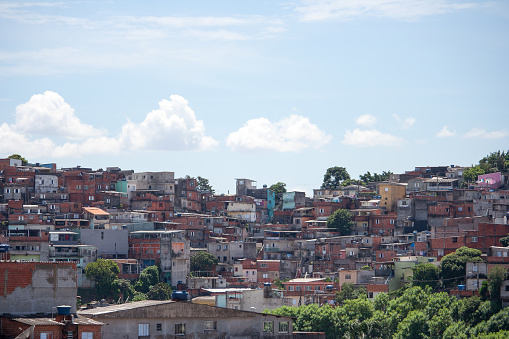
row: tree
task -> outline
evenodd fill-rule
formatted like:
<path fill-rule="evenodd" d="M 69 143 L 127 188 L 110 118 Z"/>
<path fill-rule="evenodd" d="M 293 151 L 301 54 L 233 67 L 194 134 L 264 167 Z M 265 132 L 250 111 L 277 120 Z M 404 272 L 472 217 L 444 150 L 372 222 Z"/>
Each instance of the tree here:
<path fill-rule="evenodd" d="M 348 210 L 344 209 L 338 209 L 332 214 L 327 218 L 327 227 L 335 229 L 342 235 L 350 235 L 351 231 L 354 226 L 354 222 L 352 220 L 352 214 Z"/>
<path fill-rule="evenodd" d="M 114 299 L 122 298 L 122 300 L 132 300 L 132 299 L 136 292 L 133 287 L 129 280 L 123 279 L 116 279 L 113 284 L 115 291 L 115 295 Z"/>
<path fill-rule="evenodd" d="M 454 252 L 447 255 L 443 257 L 441 261 L 441 266 L 442 276 L 445 285 L 452 285 L 456 284 L 460 282 L 464 279 L 465 275 L 466 262 L 475 262 L 482 261 L 481 256 L 482 252 L 476 249 L 465 247 L 461 247 Z"/>
<path fill-rule="evenodd" d="M 162 282 L 160 282 L 153 286 L 152 286 L 147 294 L 147 298 L 150 300 L 167 300 L 171 299 L 171 295 L 172 291 L 170 285 L 167 285 L 169 284 Z"/>
<path fill-rule="evenodd" d="M 87 278 L 95 282 L 95 287 L 98 298 L 111 298 L 115 290 L 115 284 L 114 284 L 118 274 L 120 271 L 117 264 L 112 261 L 104 259 L 97 259 L 95 262 L 87 264 L 85 268 L 85 274 Z"/>
<path fill-rule="evenodd" d="M 149 292 L 150 288 L 155 285 L 160 281 L 159 276 L 159 271 L 158 267 L 154 265 L 155 266 L 150 266 L 144 269 L 140 274 L 138 279 L 135 284 L 136 291 L 140 292 L 145 293 Z"/>
<path fill-rule="evenodd" d="M 359 298 L 360 295 L 365 295 L 367 294 L 366 287 L 361 285 L 357 286 L 351 283 L 343 283 L 343 284 L 340 291 L 336 292 L 336 296 L 335 298 L 337 303 L 341 304 L 345 301 Z"/>
<path fill-rule="evenodd" d="M 391 171 L 383 171 L 382 174 L 374 173 L 373 175 L 368 171 L 363 175 L 359 175 L 360 180 L 364 182 L 364 183 L 375 182 L 385 181 L 390 179 L 390 175 L 393 174 Z"/>
<path fill-rule="evenodd" d="M 216 193 L 215 192 L 215 191 L 210 184 L 208 179 L 198 176 L 196 179 L 196 185 L 197 190 L 210 192 L 212 194 Z"/>
<path fill-rule="evenodd" d="M 323 189 L 340 189 L 344 180 L 350 179 L 350 176 L 347 171 L 346 168 L 342 167 L 335 166 L 335 167 L 328 168 L 324 176 L 323 183 L 321 187 Z"/>
<path fill-rule="evenodd" d="M 509 234 L 508 236 L 500 238 L 500 240 L 501 244 L 505 247 L 508 247 L 509 245 Z"/>
<path fill-rule="evenodd" d="M 477 166 L 473 166 L 463 171 L 464 186 L 466 187 L 470 183 L 477 181 L 479 175 L 481 175 L 485 174 L 485 172 L 478 164 Z"/>
<path fill-rule="evenodd" d="M 423 288 L 426 286 L 429 286 L 435 290 L 440 287 L 440 268 L 432 263 L 420 263 L 412 268 L 413 273 L 412 284 L 414 286 L 419 286 Z"/>
<path fill-rule="evenodd" d="M 492 268 L 488 274 L 488 288 L 491 300 L 495 299 L 499 300 L 500 298 L 500 291 L 503 281 L 504 281 L 505 273 L 507 273 L 507 269 L 501 266 L 496 266 Z"/>
<path fill-rule="evenodd" d="M 23 166 L 27 165 L 28 161 L 25 158 L 18 154 L 13 154 L 7 157 L 10 159 L 14 159 L 21 160 Z"/>
<path fill-rule="evenodd" d="M 215 265 L 217 265 L 219 262 L 218 258 L 211 254 L 207 252 L 201 251 L 192 256 L 191 257 L 190 262 L 191 260 L 191 271 L 211 271 Z"/>
<path fill-rule="evenodd" d="M 287 192 L 286 187 L 286 183 L 281 182 L 277 182 L 277 183 L 270 186 L 269 189 L 275 193 L 275 203 L 278 204 L 282 201 L 283 193 L 285 193 Z"/>

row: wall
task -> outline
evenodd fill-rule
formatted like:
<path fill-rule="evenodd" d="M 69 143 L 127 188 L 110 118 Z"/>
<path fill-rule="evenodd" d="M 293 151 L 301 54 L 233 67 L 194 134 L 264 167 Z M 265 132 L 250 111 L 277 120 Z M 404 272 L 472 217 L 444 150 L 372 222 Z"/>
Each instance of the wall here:
<path fill-rule="evenodd" d="M 76 312 L 77 278 L 76 263 L 57 263 L 17 262 L 0 262 L 0 313 L 22 314 L 39 313 L 51 313 L 54 307 L 58 305 L 68 305 L 72 306 L 72 312 Z"/>

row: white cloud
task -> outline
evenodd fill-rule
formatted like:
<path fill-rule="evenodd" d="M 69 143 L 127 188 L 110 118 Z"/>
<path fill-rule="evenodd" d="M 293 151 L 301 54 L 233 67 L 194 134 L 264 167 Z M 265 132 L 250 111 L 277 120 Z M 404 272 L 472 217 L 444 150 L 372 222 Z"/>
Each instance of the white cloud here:
<path fill-rule="evenodd" d="M 474 128 L 465 134 L 465 137 L 470 138 L 478 138 L 493 139 L 497 139 L 504 138 L 508 136 L 509 136 L 509 132 L 505 129 L 497 131 L 486 131 L 485 129 L 481 128 Z"/>
<path fill-rule="evenodd" d="M 102 132 L 87 124 L 82 123 L 79 118 L 75 116 L 73 108 L 57 93 L 51 91 L 47 91 L 42 94 L 33 95 L 29 101 L 16 107 L 16 124 L 11 128 L 23 134 L 46 135 L 54 135 L 72 139 L 83 139 L 102 135 Z"/>
<path fill-rule="evenodd" d="M 329 143 L 332 137 L 321 130 L 307 118 L 299 115 L 292 115 L 274 123 L 265 118 L 252 119 L 246 122 L 246 124 L 237 131 L 230 133 L 226 142 L 227 146 L 234 150 L 241 151 L 267 151 L 290 152 L 299 152 L 305 149 L 310 148 L 317 149 Z"/>
<path fill-rule="evenodd" d="M 376 123 L 377 119 L 375 116 L 369 114 L 365 114 L 360 116 L 355 120 L 356 124 L 365 127 L 371 127 Z"/>
<path fill-rule="evenodd" d="M 348 130 L 345 133 L 344 138 L 342 142 L 347 145 L 357 146 L 361 147 L 380 146 L 396 146 L 400 145 L 404 141 L 401 138 L 388 134 L 383 133 L 375 129 L 366 130 L 356 129 L 352 131 Z"/>
<path fill-rule="evenodd" d="M 123 125 L 121 133 L 116 137 L 108 137 L 93 127 L 82 123 L 74 114 L 74 111 L 64 100 L 61 96 L 53 92 L 46 92 L 42 95 L 33 95 L 29 102 L 18 106 L 16 110 L 16 124 L 10 125 L 3 123 L 0 127 L 0 152 L 5 154 L 14 153 L 22 154 L 27 157 L 78 157 L 89 154 L 116 154 L 128 151 L 160 151 L 203 150 L 210 149 L 217 145 L 217 141 L 206 135 L 203 121 L 197 120 L 194 112 L 183 97 L 176 95 L 170 96 L 170 100 L 163 100 L 159 102 L 159 108 L 147 114 L 144 120 L 138 124 L 128 121 Z M 82 142 L 68 142 L 58 145 L 48 137 L 37 139 L 30 139 L 34 134 L 44 134 L 48 136 L 60 136 L 69 139 L 82 139 Z"/>
<path fill-rule="evenodd" d="M 405 129 L 409 129 L 416 121 L 416 119 L 412 117 L 409 117 L 403 120 L 396 114 L 392 114 L 393 118 L 399 123 L 400 123 L 402 128 Z"/>
<path fill-rule="evenodd" d="M 389 18 L 393 19 L 410 21 L 417 20 L 426 16 L 443 14 L 457 10 L 471 8 L 477 5 L 472 2 L 465 2 L 446 0 L 418 0 L 414 1 L 402 0 L 304 0 L 301 5 L 296 7 L 295 10 L 302 21 L 344 20 L 367 17 Z"/>
<path fill-rule="evenodd" d="M 217 145 L 217 141 L 205 135 L 205 129 L 203 121 L 197 120 L 194 111 L 188 106 L 188 101 L 181 96 L 177 95 L 171 95 L 169 101 L 165 99 L 159 102 L 159 108 L 148 113 L 144 121 L 139 124 L 128 121 L 122 128 L 120 139 L 121 144 L 126 148 L 130 150 L 204 150 L 212 148 Z"/>
<path fill-rule="evenodd" d="M 451 137 L 455 135 L 456 133 L 456 131 L 453 131 L 449 130 L 447 126 L 444 126 L 437 134 L 436 136 L 440 138 L 447 137 Z"/>

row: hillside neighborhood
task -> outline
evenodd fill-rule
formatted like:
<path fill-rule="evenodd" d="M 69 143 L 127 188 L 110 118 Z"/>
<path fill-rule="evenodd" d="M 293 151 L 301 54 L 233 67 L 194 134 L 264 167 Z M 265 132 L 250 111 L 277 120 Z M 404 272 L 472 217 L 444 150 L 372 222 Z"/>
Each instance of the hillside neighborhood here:
<path fill-rule="evenodd" d="M 266 310 L 307 305 L 340 305 L 340 291 L 363 291 L 368 299 L 375 300 L 380 293 L 393 293 L 420 281 L 456 298 L 482 295 L 483 282 L 489 283 L 492 270 L 509 269 L 509 178 L 507 162 L 471 177 L 480 166 L 465 167 L 454 165 L 413 167 L 402 173 L 367 174 L 359 180 L 352 180 L 344 168 L 336 167 L 327 170 L 323 185 L 314 189 L 312 197 L 298 191 L 286 191 L 284 183 L 258 183 L 255 178 L 231 178 L 237 190 L 231 194 L 215 193 L 208 180 L 170 172 L 136 172 L 115 167 L 96 169 L 82 167 L 58 168 L 56 163 L 30 164 L 20 157 L 0 159 L 0 297 L 1 333 L 6 338 L 59 338 L 70 332 L 76 338 L 119 338 L 128 331 L 132 336 L 160 338 L 180 335 L 218 337 L 227 333 L 232 337 L 326 337 L 322 332 L 306 333 L 293 330 L 295 317 L 261 313 Z M 115 267 L 115 278 L 139 287 L 152 267 L 157 267 L 156 282 L 181 293 L 186 302 L 149 297 L 157 292 L 151 283 L 133 293 L 132 288 L 102 295 L 98 281 L 90 273 L 92 265 L 106 261 Z M 467 250 L 480 250 L 480 257 L 464 263 L 464 268 L 456 272 L 425 279 L 414 276 L 415 266 L 439 268 L 444 257 Z M 509 276 L 504 274 L 498 288 L 502 306 L 509 305 Z M 238 324 L 249 321 L 248 329 Z"/>

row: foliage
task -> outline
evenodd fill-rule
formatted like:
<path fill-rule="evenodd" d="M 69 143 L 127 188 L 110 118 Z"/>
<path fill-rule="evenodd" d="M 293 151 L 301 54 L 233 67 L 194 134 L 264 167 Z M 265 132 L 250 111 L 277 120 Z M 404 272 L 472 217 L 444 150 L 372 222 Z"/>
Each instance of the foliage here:
<path fill-rule="evenodd" d="M 152 300 L 167 300 L 171 299 L 171 295 L 172 291 L 170 285 L 167 285 L 169 284 L 162 282 L 160 282 L 155 285 L 151 287 L 149 292 L 147 294 L 147 299 Z"/>
<path fill-rule="evenodd" d="M 140 292 L 145 293 L 149 292 L 150 288 L 155 285 L 160 281 L 159 276 L 159 271 L 158 267 L 154 265 L 155 266 L 150 266 L 146 268 L 140 273 L 139 277 L 134 286 L 136 291 Z"/>
<path fill-rule="evenodd" d="M 191 263 L 191 271 L 210 271 L 213 269 L 214 265 L 217 265 L 219 261 L 218 258 L 213 255 L 209 253 L 204 251 L 201 251 L 190 257 L 192 258 L 190 259 Z"/>
<path fill-rule="evenodd" d="M 423 288 L 426 286 L 430 286 L 432 289 L 437 290 L 440 286 L 440 271 L 441 271 L 439 267 L 431 263 L 420 263 L 412 268 L 413 273 L 412 286 L 419 286 Z"/>
<path fill-rule="evenodd" d="M 505 247 L 508 247 L 509 245 L 509 234 L 508 236 L 500 238 L 500 240 L 501 244 Z"/>
<path fill-rule="evenodd" d="M 87 264 L 85 268 L 85 276 L 89 279 L 95 281 L 95 287 L 98 298 L 107 298 L 112 296 L 115 290 L 115 281 L 117 278 L 117 276 L 120 271 L 117 264 L 111 260 L 101 259 L 97 259 L 95 262 Z"/>
<path fill-rule="evenodd" d="M 463 171 L 463 175 L 464 183 L 467 183 L 467 184 L 462 186 L 468 186 L 468 184 L 477 181 L 479 175 L 481 175 L 485 174 L 485 172 L 481 167 L 477 165 L 478 166 L 473 166 Z"/>
<path fill-rule="evenodd" d="M 278 204 L 282 201 L 283 193 L 285 193 L 287 192 L 286 187 L 286 183 L 281 182 L 277 182 L 277 183 L 270 186 L 269 189 L 275 193 L 275 203 Z"/>
<path fill-rule="evenodd" d="M 9 159 L 14 159 L 21 160 L 23 166 L 27 165 L 28 161 L 25 158 L 18 154 L 13 154 L 7 157 Z"/>
<path fill-rule="evenodd" d="M 125 279 L 116 279 L 114 282 L 115 295 L 114 299 L 116 300 L 120 298 L 121 296 L 123 301 L 127 300 L 131 300 L 136 292 L 130 281 Z"/>
<path fill-rule="evenodd" d="M 278 288 L 279 289 L 283 290 L 284 288 L 283 282 L 289 281 L 289 279 L 279 279 L 277 278 L 273 281 L 272 285 Z"/>
<path fill-rule="evenodd" d="M 368 265 L 366 265 L 362 267 L 358 270 L 366 270 L 370 271 L 374 269 Z"/>
<path fill-rule="evenodd" d="M 501 311 L 497 304 L 489 301 L 484 302 L 477 297 L 457 299 L 444 292 L 438 293 L 433 293 L 431 287 L 422 288 L 418 286 L 414 286 L 401 291 L 399 296 L 391 300 L 387 293 L 379 293 L 373 301 L 366 298 L 365 294 L 359 294 L 358 298 L 345 299 L 334 308 L 327 304 L 320 306 L 316 304 L 280 308 L 263 312 L 284 316 L 294 317 L 294 331 L 318 331 L 326 333 L 327 338 L 445 338 L 449 339 L 458 338 L 506 338 L 509 330 L 509 308 Z M 352 290 L 352 286 L 345 284 L 347 290 Z"/>
<path fill-rule="evenodd" d="M 492 299 L 500 299 L 500 291 L 502 284 L 504 280 L 505 273 L 507 273 L 507 269 L 501 266 L 496 266 L 492 268 L 488 274 L 488 288 L 491 300 Z"/>
<path fill-rule="evenodd" d="M 365 286 L 355 286 L 354 284 L 350 283 L 343 283 L 343 284 L 340 291 L 336 292 L 336 298 L 335 298 L 337 303 L 341 304 L 346 300 L 356 299 L 361 295 L 365 295 L 367 294 Z"/>
<path fill-rule="evenodd" d="M 208 179 L 198 176 L 196 179 L 196 186 L 197 190 L 209 192 L 212 194 L 216 193 L 215 192 L 215 191 L 210 184 Z"/>
<path fill-rule="evenodd" d="M 493 173 L 497 172 L 506 171 L 509 169 L 509 152 L 498 150 L 500 151 L 493 152 L 483 158 L 479 162 L 479 166 L 487 173 Z"/>
<path fill-rule="evenodd" d="M 136 302 L 134 301 L 140 301 L 147 300 L 148 298 L 146 294 L 145 293 L 137 292 L 136 292 L 132 300 L 132 301 Z"/>
<path fill-rule="evenodd" d="M 352 213 L 345 209 L 338 209 L 332 214 L 327 218 L 327 227 L 335 229 L 342 235 L 350 235 L 351 231 L 354 226 L 354 222 L 352 220 Z"/>
<path fill-rule="evenodd" d="M 342 167 L 335 166 L 335 167 L 328 168 L 324 176 L 323 183 L 321 187 L 323 189 L 340 189 L 344 180 L 350 179 L 350 176 L 347 171 L 346 168 Z"/>
<path fill-rule="evenodd" d="M 379 182 L 389 180 L 391 174 L 394 174 L 390 171 L 384 171 L 380 174 L 376 173 L 371 174 L 368 170 L 364 175 L 359 175 L 360 180 L 364 182 L 364 183 L 375 182 Z"/>
<path fill-rule="evenodd" d="M 441 263 L 442 276 L 445 285 L 451 286 L 460 283 L 464 279 L 465 275 L 466 262 L 474 262 L 481 261 L 481 251 L 476 249 L 465 247 L 461 247 L 454 252 L 447 255 L 442 258 Z"/>

